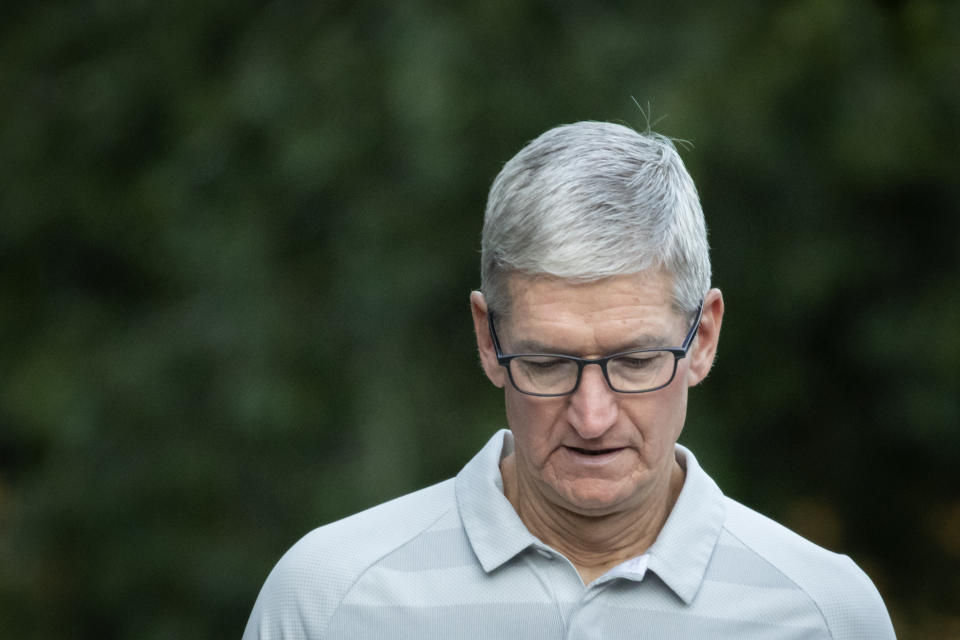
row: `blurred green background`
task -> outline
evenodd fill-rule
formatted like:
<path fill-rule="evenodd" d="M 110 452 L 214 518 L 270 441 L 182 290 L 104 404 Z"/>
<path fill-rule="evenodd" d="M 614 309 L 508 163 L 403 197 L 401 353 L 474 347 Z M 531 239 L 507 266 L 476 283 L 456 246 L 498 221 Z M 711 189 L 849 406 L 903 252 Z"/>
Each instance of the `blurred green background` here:
<path fill-rule="evenodd" d="M 585 118 L 647 126 L 631 97 L 652 110 L 657 131 L 693 142 L 682 154 L 699 187 L 710 230 L 716 283 L 728 305 L 718 362 L 707 384 L 694 391 L 684 438 L 727 493 L 859 562 L 878 583 L 902 639 L 960 637 L 960 161 L 960 2 L 824 0 L 647 3 L 500 0 L 453 3 L 175 1 L 3 3 L 0 21 L 0 636 L 22 638 L 238 638 L 266 574 L 287 547 L 313 527 L 454 474 L 503 422 L 502 399 L 477 367 L 466 296 L 478 284 L 479 240 L 486 190 L 505 160 L 548 127 Z"/>

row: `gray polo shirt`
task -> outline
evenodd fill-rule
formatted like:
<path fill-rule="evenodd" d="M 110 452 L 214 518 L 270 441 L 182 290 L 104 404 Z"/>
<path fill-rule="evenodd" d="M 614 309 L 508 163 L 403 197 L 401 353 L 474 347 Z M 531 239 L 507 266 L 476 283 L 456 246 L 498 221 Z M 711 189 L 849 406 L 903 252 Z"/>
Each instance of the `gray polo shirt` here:
<path fill-rule="evenodd" d="M 257 600 L 244 635 L 244 640 L 388 638 L 418 640 L 498 638 L 549 639 L 681 638 L 846 639 L 881 640 L 895 637 L 889 616 L 873 583 L 848 557 L 826 551 L 772 521 L 726 497 L 699 465 L 691 452 L 678 444 L 675 455 L 687 472 L 681 494 L 655 543 L 642 555 L 619 565 L 585 586 L 574 566 L 561 554 L 542 543 L 528 531 L 504 495 L 498 462 L 513 449 L 512 435 L 506 430 L 498 432 L 456 477 L 312 531 L 289 550 L 271 572 Z"/>

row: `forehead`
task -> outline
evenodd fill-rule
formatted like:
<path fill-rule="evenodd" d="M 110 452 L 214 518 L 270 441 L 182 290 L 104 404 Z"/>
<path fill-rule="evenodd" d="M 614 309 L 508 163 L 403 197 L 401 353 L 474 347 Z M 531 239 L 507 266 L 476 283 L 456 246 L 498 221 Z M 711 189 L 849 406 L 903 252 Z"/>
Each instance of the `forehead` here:
<path fill-rule="evenodd" d="M 682 321 L 673 308 L 672 279 L 660 271 L 644 272 L 634 274 L 614 276 L 586 283 L 545 276 L 511 276 L 508 282 L 511 304 L 509 319 L 504 328 L 512 340 L 570 351 L 575 350 L 585 353 L 601 353 L 632 346 L 638 341 L 646 340 L 663 345 L 676 341 L 674 334 Z"/>

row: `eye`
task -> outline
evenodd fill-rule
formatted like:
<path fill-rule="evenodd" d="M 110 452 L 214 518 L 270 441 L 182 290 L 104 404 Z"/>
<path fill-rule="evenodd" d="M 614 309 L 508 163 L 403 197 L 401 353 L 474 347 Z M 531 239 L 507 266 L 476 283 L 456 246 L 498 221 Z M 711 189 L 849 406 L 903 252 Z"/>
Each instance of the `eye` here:
<path fill-rule="evenodd" d="M 657 369 L 662 366 L 668 355 L 662 351 L 646 351 L 631 353 L 615 358 L 610 362 L 613 366 L 622 371 L 649 371 L 653 369 Z"/>
<path fill-rule="evenodd" d="M 626 369 L 637 370 L 641 370 L 654 367 L 663 355 L 660 353 L 647 353 L 645 354 L 635 354 L 618 357 L 614 361 L 618 367 L 622 367 Z"/>
<path fill-rule="evenodd" d="M 546 372 L 569 364 L 569 361 L 559 358 L 549 358 L 545 357 L 529 358 L 522 358 L 522 364 L 529 369 L 533 370 Z"/>

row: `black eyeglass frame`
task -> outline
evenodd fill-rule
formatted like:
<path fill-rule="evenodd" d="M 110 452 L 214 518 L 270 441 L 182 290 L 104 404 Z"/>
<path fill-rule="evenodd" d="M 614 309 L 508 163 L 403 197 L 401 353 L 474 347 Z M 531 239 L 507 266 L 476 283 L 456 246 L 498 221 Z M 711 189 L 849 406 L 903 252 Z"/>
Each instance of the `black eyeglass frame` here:
<path fill-rule="evenodd" d="M 494 325 L 493 311 L 488 311 L 488 323 L 498 363 L 506 369 L 512 386 L 518 391 L 527 395 L 542 397 L 559 397 L 573 394 L 579 387 L 584 367 L 593 364 L 599 365 L 610 389 L 618 393 L 633 394 L 648 393 L 659 390 L 671 384 L 676 374 L 679 360 L 686 357 L 698 331 L 702 319 L 703 301 L 702 298 L 696 311 L 696 319 L 691 326 L 680 347 L 666 347 L 641 349 L 625 351 L 594 359 L 582 358 L 565 354 L 537 353 L 503 354 Z M 576 382 L 570 391 L 562 393 L 537 393 L 520 389 L 513 378 L 509 361 L 521 357 L 544 357 L 542 356 L 561 358 L 575 362 L 578 367 Z M 626 355 L 646 352 L 668 352 L 674 356 L 673 369 L 669 379 L 664 383 L 654 388 L 635 391 L 626 391 L 618 389 L 611 382 L 607 368 L 609 361 Z"/>

